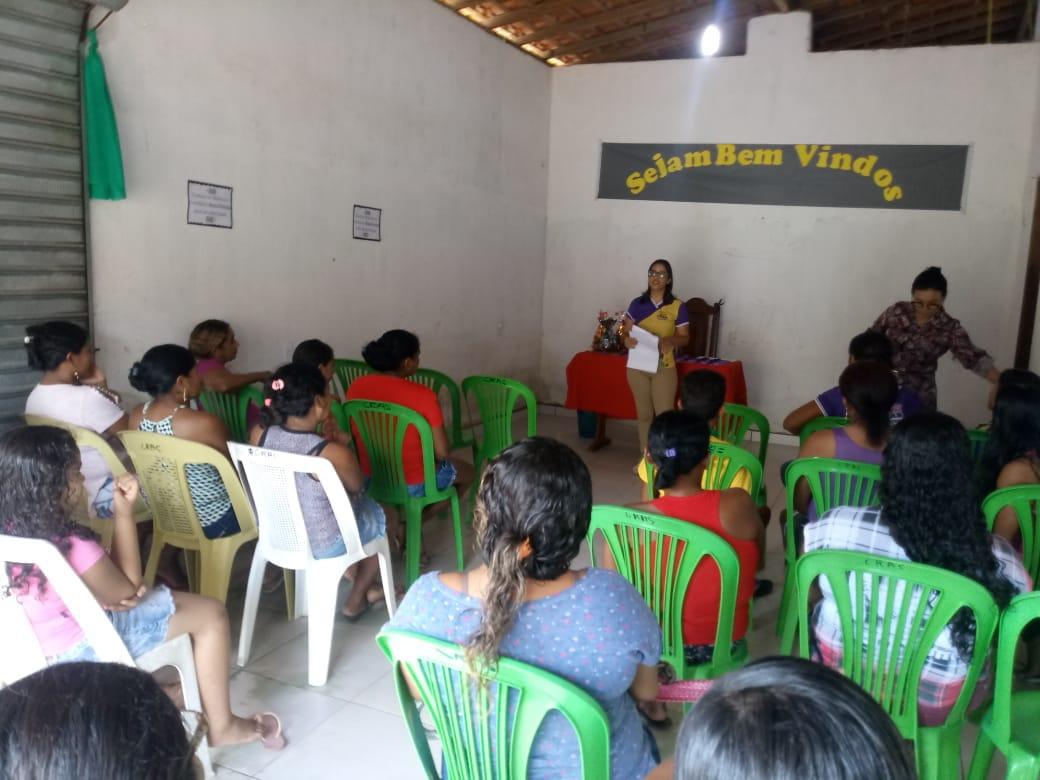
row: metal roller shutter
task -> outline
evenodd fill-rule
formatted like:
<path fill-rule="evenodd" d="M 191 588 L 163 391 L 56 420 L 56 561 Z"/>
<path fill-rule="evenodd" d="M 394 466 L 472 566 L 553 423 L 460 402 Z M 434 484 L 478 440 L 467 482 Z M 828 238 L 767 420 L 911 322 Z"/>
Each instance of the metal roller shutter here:
<path fill-rule="evenodd" d="M 88 327 L 88 295 L 81 140 L 79 39 L 88 4 L 74 0 L 0 0 L 0 429 L 13 425 L 24 409 L 24 399 L 38 377 L 27 368 L 23 343 L 25 325 L 50 319 L 67 319 Z"/>

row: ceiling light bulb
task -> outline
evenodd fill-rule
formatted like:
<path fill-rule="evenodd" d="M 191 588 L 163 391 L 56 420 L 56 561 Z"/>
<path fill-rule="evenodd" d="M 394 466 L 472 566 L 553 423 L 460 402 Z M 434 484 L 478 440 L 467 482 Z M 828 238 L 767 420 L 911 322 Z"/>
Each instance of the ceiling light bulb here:
<path fill-rule="evenodd" d="M 703 31 L 700 41 L 700 52 L 702 56 L 707 57 L 713 56 L 719 51 L 721 44 L 721 30 L 714 24 L 709 24 Z"/>

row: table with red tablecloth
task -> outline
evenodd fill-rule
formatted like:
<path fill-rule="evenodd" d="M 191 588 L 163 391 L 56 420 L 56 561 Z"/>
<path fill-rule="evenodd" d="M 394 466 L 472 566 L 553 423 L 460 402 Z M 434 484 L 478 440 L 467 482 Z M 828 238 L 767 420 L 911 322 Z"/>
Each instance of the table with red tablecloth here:
<path fill-rule="evenodd" d="M 605 417 L 620 419 L 637 419 L 635 403 L 627 382 L 626 371 L 627 354 L 584 351 L 576 354 L 566 368 L 567 384 L 566 408 L 596 413 Z M 676 364 L 679 384 L 686 375 L 698 370 L 709 370 L 721 374 L 726 380 L 726 402 L 747 404 L 747 390 L 741 362 L 707 358 L 679 359 Z"/>

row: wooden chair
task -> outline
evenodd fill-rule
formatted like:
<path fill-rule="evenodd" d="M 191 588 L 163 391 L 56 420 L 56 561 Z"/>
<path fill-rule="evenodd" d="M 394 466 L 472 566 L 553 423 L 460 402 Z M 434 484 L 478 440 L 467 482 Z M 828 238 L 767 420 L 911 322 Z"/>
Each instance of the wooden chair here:
<path fill-rule="evenodd" d="M 721 308 L 724 303 L 722 299 L 710 305 L 704 298 L 694 297 L 685 302 L 690 321 L 690 342 L 681 350 L 681 355 L 692 357 L 717 357 L 718 351 L 719 327 L 721 316 Z"/>

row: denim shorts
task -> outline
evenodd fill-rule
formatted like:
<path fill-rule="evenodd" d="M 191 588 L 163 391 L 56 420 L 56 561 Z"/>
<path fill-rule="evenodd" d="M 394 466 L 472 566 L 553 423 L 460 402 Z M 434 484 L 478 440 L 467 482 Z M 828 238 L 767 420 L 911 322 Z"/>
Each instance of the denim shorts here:
<path fill-rule="evenodd" d="M 164 642 L 168 633 L 170 619 L 175 611 L 172 594 L 167 587 L 160 585 L 147 592 L 140 603 L 132 609 L 106 613 L 132 657 L 136 658 L 157 647 Z M 85 638 L 69 649 L 49 659 L 50 664 L 78 661 L 95 661 L 100 660 L 92 647 Z"/>
<path fill-rule="evenodd" d="M 386 535 L 386 518 L 382 507 L 367 495 L 359 494 L 350 498 L 354 512 L 361 544 L 366 545 L 374 539 Z M 330 546 L 322 550 L 313 550 L 313 554 L 316 559 L 321 559 L 337 557 L 346 554 L 345 542 L 338 534 Z"/>
<path fill-rule="evenodd" d="M 435 476 L 437 491 L 443 491 L 453 484 L 457 476 L 457 471 L 453 463 L 450 459 L 445 459 L 437 464 Z M 425 484 L 408 485 L 407 491 L 410 496 L 419 498 L 425 496 Z"/>

